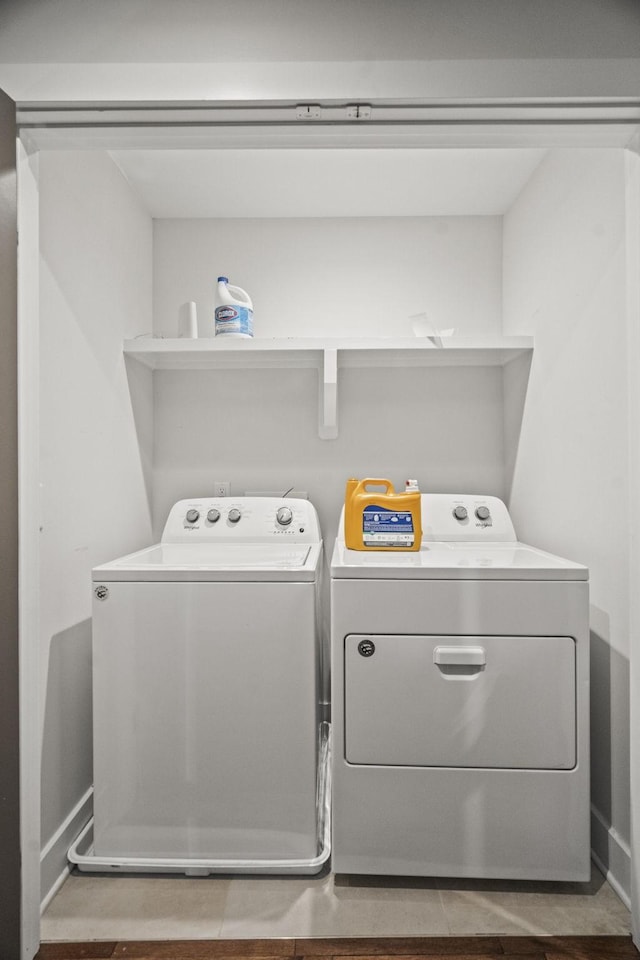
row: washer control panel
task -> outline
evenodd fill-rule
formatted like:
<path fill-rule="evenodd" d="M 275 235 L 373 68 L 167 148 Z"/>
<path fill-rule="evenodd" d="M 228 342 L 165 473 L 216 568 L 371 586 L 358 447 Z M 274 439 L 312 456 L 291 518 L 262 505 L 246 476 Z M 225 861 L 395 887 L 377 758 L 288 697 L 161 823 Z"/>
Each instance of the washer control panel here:
<path fill-rule="evenodd" d="M 516 542 L 517 538 L 507 507 L 501 499 L 491 496 L 471 495 L 424 494 L 421 499 L 422 541 L 447 541 Z"/>
<path fill-rule="evenodd" d="M 315 508 L 308 500 L 265 497 L 219 497 L 178 501 L 171 509 L 162 536 L 162 543 L 201 542 L 246 542 L 259 543 L 281 541 L 291 541 L 301 543 L 315 543 L 321 540 L 318 517 Z"/>

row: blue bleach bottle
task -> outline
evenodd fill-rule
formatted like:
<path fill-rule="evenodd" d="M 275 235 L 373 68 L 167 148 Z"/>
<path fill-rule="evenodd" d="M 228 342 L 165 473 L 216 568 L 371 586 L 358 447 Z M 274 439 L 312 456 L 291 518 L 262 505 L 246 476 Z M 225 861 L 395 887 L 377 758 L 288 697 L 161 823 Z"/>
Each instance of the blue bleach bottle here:
<path fill-rule="evenodd" d="M 251 338 L 253 334 L 253 308 L 251 298 L 244 290 L 236 286 L 230 285 L 227 277 L 220 276 L 217 283 L 217 295 L 215 311 L 215 336 L 232 336 L 238 338 Z"/>

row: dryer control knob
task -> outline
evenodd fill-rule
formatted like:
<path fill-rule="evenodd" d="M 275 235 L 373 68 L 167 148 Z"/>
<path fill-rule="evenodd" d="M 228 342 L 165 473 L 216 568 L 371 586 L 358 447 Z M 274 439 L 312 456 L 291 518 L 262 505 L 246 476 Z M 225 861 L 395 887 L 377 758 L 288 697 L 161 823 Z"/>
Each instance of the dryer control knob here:
<path fill-rule="evenodd" d="M 486 506 L 480 506 L 475 509 L 475 514 L 478 519 L 483 521 L 489 519 L 490 515 L 490 509 Z"/>
<path fill-rule="evenodd" d="M 276 519 L 279 524 L 283 526 L 287 526 L 291 523 L 293 518 L 293 514 L 291 508 L 287 507 L 280 507 L 277 511 L 276 515 Z"/>
<path fill-rule="evenodd" d="M 228 517 L 229 522 L 234 523 L 234 524 L 239 522 L 241 518 L 241 514 L 240 510 L 236 508 L 231 508 L 233 509 L 229 510 Z"/>
<path fill-rule="evenodd" d="M 460 521 L 467 519 L 468 513 L 467 509 L 464 505 L 459 505 L 454 508 L 453 512 L 453 516 Z"/>
<path fill-rule="evenodd" d="M 212 524 L 217 522 L 220 518 L 220 511 L 216 509 L 210 509 L 207 514 L 207 520 Z"/>
<path fill-rule="evenodd" d="M 192 523 L 196 523 L 200 516 L 199 510 L 195 509 L 189 509 L 186 514 L 186 518 L 187 522 Z"/>

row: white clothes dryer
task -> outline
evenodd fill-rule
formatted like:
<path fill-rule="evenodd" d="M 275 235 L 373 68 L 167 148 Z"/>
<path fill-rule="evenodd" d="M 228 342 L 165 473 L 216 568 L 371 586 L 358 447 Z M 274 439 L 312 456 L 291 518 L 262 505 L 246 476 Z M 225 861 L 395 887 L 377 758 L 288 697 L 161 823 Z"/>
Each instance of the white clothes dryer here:
<path fill-rule="evenodd" d="M 326 761 L 326 730 L 320 712 L 321 666 L 318 606 L 322 543 L 316 510 L 308 501 L 259 497 L 181 500 L 172 507 L 160 543 L 93 569 L 94 843 L 88 854 L 70 857 L 84 869 L 178 870 L 189 873 L 231 872 L 312 873 L 319 871 L 330 852 L 323 840 L 322 786 Z"/>
<path fill-rule="evenodd" d="M 518 542 L 506 507 L 497 497 L 422 495 L 423 541 L 419 552 L 348 551 L 341 531 L 336 542 L 331 565 L 332 638 L 333 820 L 333 869 L 338 873 L 584 881 L 590 874 L 588 568 Z"/>

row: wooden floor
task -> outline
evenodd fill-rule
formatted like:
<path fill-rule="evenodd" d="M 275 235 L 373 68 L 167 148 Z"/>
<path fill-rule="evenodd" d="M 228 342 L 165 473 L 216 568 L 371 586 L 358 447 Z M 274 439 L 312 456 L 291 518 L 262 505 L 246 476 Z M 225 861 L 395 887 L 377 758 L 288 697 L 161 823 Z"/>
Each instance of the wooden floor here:
<path fill-rule="evenodd" d="M 385 958 L 402 958 L 406 960 L 514 960 L 629 960 L 640 957 L 629 936 L 585 936 L 505 937 L 457 937 L 317 939 L 141 941 L 67 943 L 55 942 L 43 944 L 34 960 L 104 960 L 108 958 L 139 960 L 240 960 L 258 958 L 262 960 L 284 960 L 289 957 L 298 960 L 381 960 Z"/>

